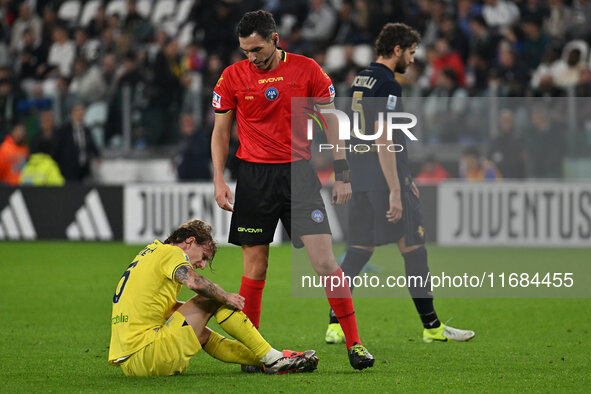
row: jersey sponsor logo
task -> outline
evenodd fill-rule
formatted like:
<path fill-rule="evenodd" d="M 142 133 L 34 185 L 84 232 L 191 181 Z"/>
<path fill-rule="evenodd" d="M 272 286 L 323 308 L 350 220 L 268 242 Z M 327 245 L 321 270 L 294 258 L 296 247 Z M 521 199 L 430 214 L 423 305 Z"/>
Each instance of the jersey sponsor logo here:
<path fill-rule="evenodd" d="M 393 95 L 389 95 L 387 100 L 386 107 L 389 110 L 396 110 L 397 96 Z"/>
<path fill-rule="evenodd" d="M 254 98 L 254 96 L 245 96 L 245 98 L 243 99 L 248 100 L 253 100 Z"/>
<path fill-rule="evenodd" d="M 69 240 L 113 240 L 113 234 L 98 192 L 96 189 L 92 189 L 85 198 L 84 203 L 76 212 L 74 221 L 66 228 L 66 235 Z"/>
<path fill-rule="evenodd" d="M 215 92 L 213 92 L 212 105 L 213 107 L 217 109 L 221 108 L 221 96 Z"/>
<path fill-rule="evenodd" d="M 252 228 L 238 227 L 237 230 L 238 232 L 255 233 L 262 233 L 264 229 L 260 228 Z"/>
<path fill-rule="evenodd" d="M 129 321 L 128 316 L 121 313 L 120 314 L 112 317 L 112 325 L 115 325 L 121 323 L 126 323 Z"/>
<path fill-rule="evenodd" d="M 282 81 L 285 79 L 282 77 L 274 77 L 270 78 L 262 79 L 258 80 L 259 85 L 260 84 L 269 83 L 280 81 Z"/>
<path fill-rule="evenodd" d="M 269 87 L 265 92 L 265 95 L 268 100 L 273 101 L 278 97 L 278 91 L 277 89 L 273 87 Z"/>
<path fill-rule="evenodd" d="M 36 239 L 37 235 L 24 199 L 21 190 L 17 190 L 8 198 L 8 204 L 0 213 L 0 239 L 10 239 L 15 240 L 19 239 L 32 240 Z"/>
<path fill-rule="evenodd" d="M 335 89 L 333 85 L 334 84 L 331 84 L 328 89 L 329 91 L 330 97 L 333 98 L 335 97 Z"/>
<path fill-rule="evenodd" d="M 317 223 L 320 223 L 324 221 L 324 215 L 322 211 L 318 209 L 312 212 L 311 215 L 312 220 Z"/>

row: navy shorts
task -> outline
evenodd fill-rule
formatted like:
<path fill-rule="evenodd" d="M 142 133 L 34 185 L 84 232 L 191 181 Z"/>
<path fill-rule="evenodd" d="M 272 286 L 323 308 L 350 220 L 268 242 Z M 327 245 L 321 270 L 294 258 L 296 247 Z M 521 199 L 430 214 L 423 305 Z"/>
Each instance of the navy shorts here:
<path fill-rule="evenodd" d="M 236 245 L 262 245 L 271 243 L 279 220 L 280 219 L 295 247 L 303 247 L 300 236 L 316 234 L 331 234 L 330 227 L 323 201 L 320 192 L 322 187 L 315 171 L 309 161 L 302 160 L 297 162 L 276 164 L 256 163 L 241 161 L 237 180 L 234 209 L 232 216 L 229 237 L 229 242 Z"/>
<path fill-rule="evenodd" d="M 423 244 L 425 242 L 424 223 L 419 199 L 415 196 L 410 187 L 402 186 L 401 196 L 403 207 L 402 219 L 394 223 L 387 221 L 386 214 L 389 208 L 389 191 L 385 190 L 362 192 L 354 192 L 349 203 L 349 235 L 348 244 L 354 246 L 378 246 L 398 242 L 404 235 L 406 246 Z"/>

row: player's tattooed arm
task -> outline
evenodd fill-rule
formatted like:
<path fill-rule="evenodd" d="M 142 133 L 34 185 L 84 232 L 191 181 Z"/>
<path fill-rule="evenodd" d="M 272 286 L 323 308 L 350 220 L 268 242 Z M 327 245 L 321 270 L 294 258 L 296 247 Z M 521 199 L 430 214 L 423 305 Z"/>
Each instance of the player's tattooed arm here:
<path fill-rule="evenodd" d="M 197 293 L 207 298 L 213 299 L 225 304 L 228 298 L 228 293 L 223 290 L 219 285 L 215 284 L 208 279 L 198 274 L 187 266 L 181 266 L 176 270 L 175 275 L 176 280 Z"/>

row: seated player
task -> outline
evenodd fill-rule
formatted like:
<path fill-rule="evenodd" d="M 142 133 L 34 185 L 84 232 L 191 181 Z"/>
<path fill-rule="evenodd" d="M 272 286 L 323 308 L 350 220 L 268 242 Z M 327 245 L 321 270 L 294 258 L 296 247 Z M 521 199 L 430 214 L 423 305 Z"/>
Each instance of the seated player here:
<path fill-rule="evenodd" d="M 268 374 L 281 374 L 293 372 L 310 372 L 316 369 L 318 361 L 314 351 L 296 352 L 285 350 L 281 352 L 273 348 L 264 339 L 243 312 L 244 298 L 237 294 L 226 293 L 220 286 L 197 274 L 192 268 L 204 269 L 209 261 L 210 267 L 217 248 L 211 234 L 212 228 L 206 222 L 195 219 L 185 223 L 175 230 L 163 244 L 157 240 L 143 249 L 134 259 L 122 276 L 114 294 L 109 357 L 109 364 L 121 367 L 126 376 L 156 376 L 180 374 L 188 367 L 190 358 L 203 348 L 211 356 L 225 362 L 259 366 Z M 224 337 L 205 326 L 212 316 L 225 331 L 237 340 L 232 340 Z M 185 303 L 175 300 L 183 284 L 198 294 Z"/>

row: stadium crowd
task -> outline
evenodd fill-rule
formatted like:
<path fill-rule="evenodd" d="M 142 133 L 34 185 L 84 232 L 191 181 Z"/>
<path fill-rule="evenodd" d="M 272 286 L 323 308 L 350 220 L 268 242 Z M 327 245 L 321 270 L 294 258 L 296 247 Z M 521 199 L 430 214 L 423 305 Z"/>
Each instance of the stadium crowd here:
<path fill-rule="evenodd" d="M 400 79 L 406 96 L 422 96 L 425 100 L 426 120 L 440 111 L 467 112 L 466 100 L 491 96 L 510 97 L 534 97 L 591 96 L 590 54 L 588 48 L 591 38 L 591 0 L 249 0 L 130 0 L 92 1 L 66 0 L 0 0 L 0 142 L 0 181 L 14 184 L 17 178 L 7 168 L 8 152 L 16 155 L 22 169 L 31 153 L 44 153 L 43 159 L 56 161 L 67 182 L 85 179 L 92 159 L 98 158 L 100 148 L 121 147 L 126 115 L 131 126 L 131 146 L 136 149 L 166 145 L 179 145 L 179 179 L 209 179 L 209 140 L 212 127 L 211 92 L 225 66 L 242 59 L 234 29 L 243 12 L 263 7 L 272 12 L 277 21 L 282 49 L 312 57 L 330 74 L 339 95 L 345 96 L 354 75 L 371 61 L 373 40 L 385 22 L 404 22 L 417 29 L 424 37 L 413 65 Z M 544 147 L 538 144 L 540 133 L 513 133 L 511 124 L 496 137 L 465 135 L 457 128 L 441 128 L 425 135 L 428 142 L 483 146 L 481 153 L 494 163 L 498 177 L 560 177 L 560 172 L 542 169 L 534 160 L 544 156 Z M 501 125 L 514 115 L 507 107 L 499 116 Z M 532 125 L 544 123 L 540 111 L 532 117 Z M 508 154 L 519 168 L 506 170 Z M 64 169 L 67 159 L 77 162 L 76 169 Z M 566 137 L 560 137 L 558 143 L 566 153 Z M 556 144 L 556 135 L 544 143 Z M 512 152 L 502 150 L 511 142 Z M 100 123 L 97 133 L 92 122 Z M 234 132 L 233 149 L 238 145 Z M 475 153 L 470 148 L 465 156 Z"/>

